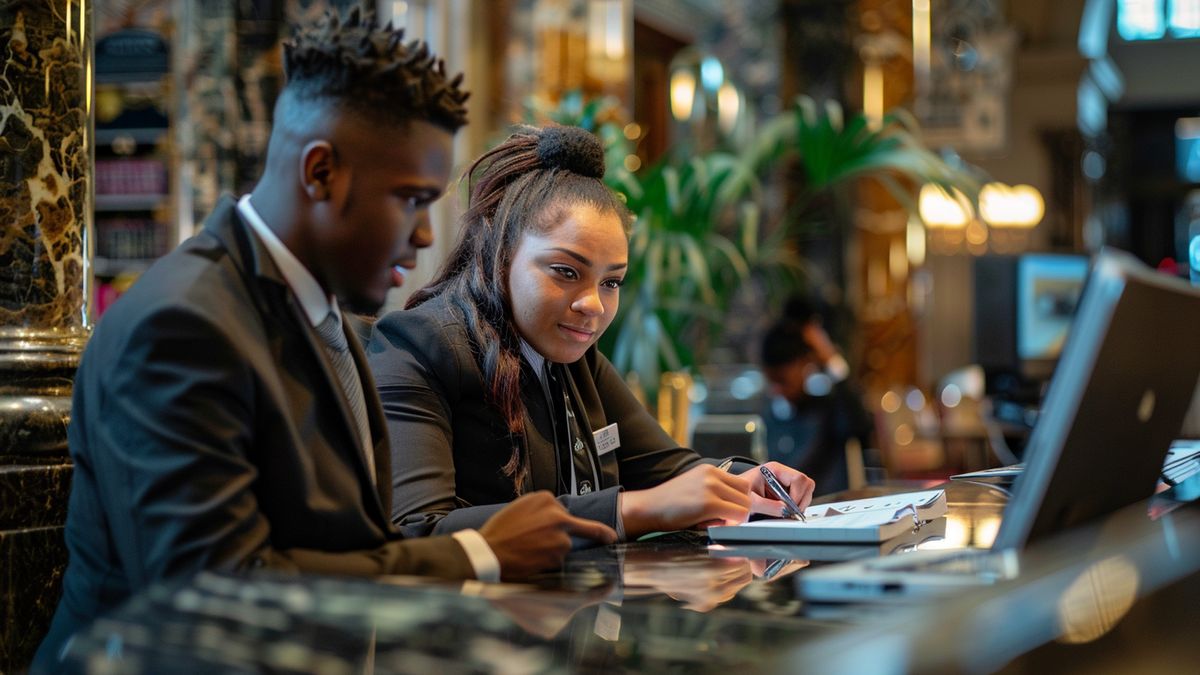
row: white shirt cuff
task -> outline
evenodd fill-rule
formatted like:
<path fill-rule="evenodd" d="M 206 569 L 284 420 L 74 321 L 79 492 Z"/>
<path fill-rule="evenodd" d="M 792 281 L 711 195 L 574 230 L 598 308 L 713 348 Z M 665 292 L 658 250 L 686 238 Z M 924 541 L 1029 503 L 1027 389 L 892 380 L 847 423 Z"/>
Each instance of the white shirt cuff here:
<path fill-rule="evenodd" d="M 834 383 L 842 382 L 848 377 L 850 370 L 848 363 L 841 354 L 836 354 L 824 364 L 824 370 L 830 377 Z"/>
<path fill-rule="evenodd" d="M 451 536 L 461 545 L 475 573 L 476 579 L 487 582 L 500 582 L 500 562 L 486 541 L 478 531 L 471 529 L 453 532 Z"/>

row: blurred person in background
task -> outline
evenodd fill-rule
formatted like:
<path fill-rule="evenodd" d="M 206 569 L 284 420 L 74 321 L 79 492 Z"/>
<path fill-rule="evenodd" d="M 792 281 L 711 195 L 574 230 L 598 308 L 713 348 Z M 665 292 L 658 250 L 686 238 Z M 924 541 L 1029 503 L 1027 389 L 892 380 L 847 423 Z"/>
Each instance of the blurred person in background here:
<path fill-rule="evenodd" d="M 864 451 L 872 447 L 873 421 L 863 405 L 861 395 L 850 378 L 850 367 L 825 330 L 822 316 L 813 303 L 801 298 L 795 298 L 788 302 L 783 316 L 770 327 L 763 338 L 761 356 L 764 373 L 770 385 L 770 398 L 765 416 L 769 459 L 794 468 L 812 477 L 820 489 L 817 494 L 836 492 L 849 487 L 847 444 L 853 441 Z"/>

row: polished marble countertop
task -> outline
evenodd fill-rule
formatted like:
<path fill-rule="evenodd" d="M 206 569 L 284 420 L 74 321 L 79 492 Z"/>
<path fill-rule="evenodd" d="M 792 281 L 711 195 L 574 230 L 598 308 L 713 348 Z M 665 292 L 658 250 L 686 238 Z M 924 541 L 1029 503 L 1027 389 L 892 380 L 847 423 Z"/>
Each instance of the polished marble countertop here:
<path fill-rule="evenodd" d="M 670 533 L 639 542 L 575 551 L 561 572 L 546 575 L 527 585 L 434 582 L 408 576 L 375 581 L 257 574 L 247 577 L 207 572 L 189 581 L 155 585 L 75 639 L 68 654 L 75 668 L 94 673 L 458 673 L 811 671 L 816 672 L 989 672 L 1082 630 L 1098 633 L 1083 642 L 1095 642 L 1143 604 L 1166 602 L 1164 612 L 1197 615 L 1178 598 L 1200 596 L 1200 508 L 1172 504 L 1151 521 L 1143 503 L 1068 539 L 1055 539 L 1026 553 L 1020 579 L 930 602 L 865 605 L 807 603 L 795 582 L 809 569 L 827 562 L 810 558 L 813 548 L 714 546 L 697 532 Z M 909 536 L 891 546 L 898 549 L 987 546 L 996 533 L 1005 493 L 982 485 L 947 484 L 950 514 L 926 536 Z M 1115 605 L 1109 596 L 1076 598 L 1081 578 L 1095 581 L 1086 587 L 1125 589 Z M 838 499 L 872 496 L 918 486 L 891 486 L 838 494 Z M 838 549 L 815 557 L 842 559 L 861 554 Z M 865 548 L 867 556 L 893 552 L 887 545 Z M 1083 608 L 1063 620 L 1064 603 Z M 1195 641 L 1180 639 L 1173 649 L 1187 651 Z M 1122 653 L 1137 655 L 1125 640 Z"/>

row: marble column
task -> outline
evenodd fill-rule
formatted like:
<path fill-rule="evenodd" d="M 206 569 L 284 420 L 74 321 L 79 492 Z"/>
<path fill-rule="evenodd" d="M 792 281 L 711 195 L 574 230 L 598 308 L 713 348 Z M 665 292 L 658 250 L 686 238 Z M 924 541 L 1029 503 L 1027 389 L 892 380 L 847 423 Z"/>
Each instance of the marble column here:
<path fill-rule="evenodd" d="M 26 666 L 44 633 L 58 599 L 66 554 L 62 533 L 70 481 L 66 434 L 72 381 L 89 329 L 86 300 L 89 293 L 87 241 L 92 209 L 91 167 L 92 161 L 91 85 L 92 75 L 91 4 L 83 0 L 0 0 L 0 47 L 4 64 L 0 74 L 0 489 L 0 604 L 0 672 L 20 671 Z"/>

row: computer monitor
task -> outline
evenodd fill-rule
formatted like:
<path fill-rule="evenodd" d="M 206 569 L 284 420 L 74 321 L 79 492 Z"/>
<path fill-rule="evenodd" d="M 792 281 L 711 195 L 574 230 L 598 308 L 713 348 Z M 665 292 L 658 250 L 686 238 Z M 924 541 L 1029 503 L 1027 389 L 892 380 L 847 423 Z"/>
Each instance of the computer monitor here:
<path fill-rule="evenodd" d="M 1088 271 L 1088 258 L 1082 255 L 1038 253 L 1013 256 L 987 256 L 976 259 L 974 269 L 974 326 L 975 360 L 984 369 L 988 394 L 1035 405 L 1043 385 L 1052 375 L 1074 314 Z"/>
<path fill-rule="evenodd" d="M 1017 258 L 1016 309 L 1016 344 L 1019 373 L 1027 380 L 1049 380 L 1057 362 L 1078 304 L 1088 270 L 1088 260 L 1085 256 L 1069 255 L 1034 254 L 1021 256 Z"/>

